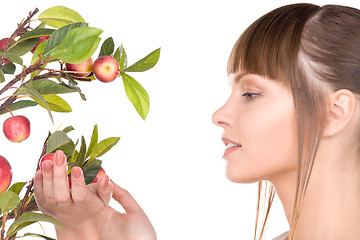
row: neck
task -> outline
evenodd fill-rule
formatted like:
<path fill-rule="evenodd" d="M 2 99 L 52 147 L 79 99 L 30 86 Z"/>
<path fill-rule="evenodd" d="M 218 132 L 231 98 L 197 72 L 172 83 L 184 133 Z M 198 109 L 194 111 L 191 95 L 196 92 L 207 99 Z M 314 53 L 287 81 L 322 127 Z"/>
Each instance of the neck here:
<path fill-rule="evenodd" d="M 360 239 L 360 230 L 359 226 L 360 220 L 360 164 L 356 164 L 359 160 L 355 155 L 345 151 L 334 153 L 334 151 L 325 151 L 331 149 L 336 149 L 334 144 L 333 148 L 324 148 L 320 147 L 314 163 L 313 169 L 298 223 L 296 227 L 295 236 L 295 240 L 310 240 L 325 239 L 329 240 L 342 239 Z M 271 180 L 283 205 L 287 219 L 290 223 L 294 200 L 296 185 L 296 172 L 291 172 Z"/>

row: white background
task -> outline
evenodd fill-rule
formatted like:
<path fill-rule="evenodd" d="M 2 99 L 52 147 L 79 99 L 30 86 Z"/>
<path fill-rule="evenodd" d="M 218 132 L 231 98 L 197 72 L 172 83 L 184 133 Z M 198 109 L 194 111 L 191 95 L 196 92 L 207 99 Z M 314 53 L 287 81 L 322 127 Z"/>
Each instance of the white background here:
<path fill-rule="evenodd" d="M 228 181 L 224 175 L 225 163 L 221 157 L 224 149 L 221 139 L 222 130 L 211 123 L 212 113 L 224 103 L 230 91 L 227 81 L 226 64 L 232 46 L 245 28 L 263 14 L 279 6 L 297 2 L 293 1 L 237 1 L 233 0 L 211 1 L 184 0 L 180 1 L 122 1 L 69 1 L 1 1 L 2 19 L 0 26 L 0 38 L 9 37 L 21 19 L 37 7 L 42 11 L 60 4 L 78 11 L 90 25 L 104 30 L 101 36 L 103 40 L 110 36 L 114 38 L 116 47 L 123 43 L 128 55 L 129 65 L 161 46 L 161 57 L 156 67 L 144 73 L 131 74 L 149 92 L 151 107 L 146 121 L 142 120 L 126 97 L 121 79 L 107 84 L 96 82 L 79 84 L 88 101 L 82 101 L 78 94 L 61 95 L 72 105 L 73 113 L 53 114 L 56 123 L 52 124 L 45 110 L 39 107 L 24 109 L 14 113 L 28 116 L 32 125 L 32 132 L 29 139 L 20 144 L 11 143 L 0 133 L 0 154 L 8 159 L 13 169 L 13 182 L 30 180 L 33 176 L 44 139 L 49 131 L 53 132 L 60 126 L 72 125 L 76 130 L 69 135 L 75 139 L 84 135 L 89 145 L 93 124 L 98 124 L 100 140 L 109 137 L 118 136 L 122 139 L 111 151 L 102 157 L 104 167 L 110 178 L 130 192 L 145 210 L 157 231 L 159 240 L 193 240 L 198 239 L 219 240 L 252 239 L 254 226 L 257 195 L 257 184 L 235 184 Z M 277 199 L 271 215 L 267 240 L 289 229 L 280 204 Z M 360 8 L 360 1 L 310 1 L 320 5 L 331 3 L 347 5 Z M 44 224 L 46 233 L 54 238 L 52 225 Z M 26 231 L 42 233 L 37 223 Z M 0 116 L 1 125 L 10 114 Z M 116 203 L 112 202 L 114 208 L 121 209 Z M 29 61 L 30 54 L 24 61 Z"/>

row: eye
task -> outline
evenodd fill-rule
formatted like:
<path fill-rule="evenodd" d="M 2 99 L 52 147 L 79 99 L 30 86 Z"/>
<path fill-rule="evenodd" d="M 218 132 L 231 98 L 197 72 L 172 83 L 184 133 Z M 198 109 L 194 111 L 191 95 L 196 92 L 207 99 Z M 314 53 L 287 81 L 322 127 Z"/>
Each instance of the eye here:
<path fill-rule="evenodd" d="M 262 94 L 260 93 L 256 93 L 248 92 L 244 91 L 246 92 L 242 93 L 242 96 L 246 98 L 248 101 L 252 100 L 256 97 Z"/>

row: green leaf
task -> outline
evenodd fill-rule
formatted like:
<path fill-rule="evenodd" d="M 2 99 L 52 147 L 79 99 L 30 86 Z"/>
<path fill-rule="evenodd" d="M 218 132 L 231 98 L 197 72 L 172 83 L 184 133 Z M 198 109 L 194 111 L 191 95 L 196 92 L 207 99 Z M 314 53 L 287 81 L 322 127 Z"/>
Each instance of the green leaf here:
<path fill-rule="evenodd" d="M 34 236 L 41 237 L 47 240 L 56 240 L 56 239 L 45 236 L 40 234 L 32 233 L 27 233 L 22 236 Z"/>
<path fill-rule="evenodd" d="M 35 106 L 39 104 L 38 103 L 31 100 L 21 100 L 17 101 L 8 105 L 7 108 L 12 111 L 13 111 L 24 108 L 29 107 Z M 0 115 L 7 113 L 8 113 L 8 110 L 4 109 L 0 111 Z"/>
<path fill-rule="evenodd" d="M 81 144 L 80 151 L 77 158 L 76 162 L 76 166 L 82 166 L 82 164 L 83 164 L 85 160 L 86 148 L 86 143 L 84 137 L 82 136 L 81 140 Z"/>
<path fill-rule="evenodd" d="M 20 202 L 20 198 L 19 197 L 15 192 L 11 191 L 4 191 L 4 192 L 0 194 L 0 207 L 3 214 L 5 214 L 9 211 L 14 209 L 18 204 Z"/>
<path fill-rule="evenodd" d="M 3 71 L 1 67 L 0 69 L 0 83 L 5 82 L 5 76 Z"/>
<path fill-rule="evenodd" d="M 26 184 L 28 182 L 16 182 L 18 183 L 14 183 L 8 190 L 9 191 L 11 191 L 17 194 L 17 196 Z"/>
<path fill-rule="evenodd" d="M 66 75 L 68 79 L 69 85 L 68 85 L 63 82 L 60 84 L 71 89 L 75 91 L 76 92 L 78 92 L 82 99 L 83 100 L 85 101 L 86 99 L 85 95 L 82 93 L 80 88 L 78 86 L 77 88 L 77 83 L 70 74 L 66 74 Z"/>
<path fill-rule="evenodd" d="M 13 229 L 10 233 L 10 231 L 7 232 L 7 236 L 16 235 L 16 232 L 20 231 L 22 229 L 36 222 L 34 221 L 32 222 L 25 222 L 20 224 L 15 228 L 17 229 Z"/>
<path fill-rule="evenodd" d="M 75 130 L 73 126 L 69 126 L 67 127 L 62 130 L 63 132 L 68 133 L 74 130 Z"/>
<path fill-rule="evenodd" d="M 96 144 L 91 152 L 90 157 L 90 161 L 91 161 L 101 156 L 107 152 L 114 146 L 117 144 L 120 139 L 120 137 L 111 137 L 106 139 L 105 139 Z"/>
<path fill-rule="evenodd" d="M 97 143 L 98 139 L 98 127 L 96 123 L 95 126 L 94 126 L 92 135 L 90 144 L 86 154 L 86 157 L 84 158 L 88 158 L 90 155 L 94 147 Z"/>
<path fill-rule="evenodd" d="M 50 109 L 45 100 L 42 96 L 36 89 L 29 87 L 25 85 L 18 89 L 21 90 L 25 90 L 27 94 L 20 94 L 23 95 L 27 95 L 35 99 L 39 102 L 41 102 L 48 112 L 49 115 L 53 123 L 53 118 Z M 18 93 L 17 91 L 16 95 L 20 95 L 18 90 Z"/>
<path fill-rule="evenodd" d="M 70 24 L 65 26 L 58 29 L 54 32 L 53 33 L 48 40 L 46 45 L 44 49 L 44 56 L 45 56 L 49 53 L 57 46 L 62 42 L 67 33 L 73 29 L 80 27 L 86 27 L 89 25 L 86 23 L 82 22 L 78 22 L 76 23 Z"/>
<path fill-rule="evenodd" d="M 17 42 L 8 48 L 8 53 L 15 54 L 13 55 L 21 56 L 27 53 L 34 48 L 37 43 L 39 38 L 32 38 L 28 39 L 21 41 L 18 44 Z"/>
<path fill-rule="evenodd" d="M 94 54 L 88 51 L 90 50 L 95 51 L 97 46 L 100 41 L 98 36 L 102 33 L 102 30 L 96 28 L 90 27 L 80 27 L 70 30 L 66 35 L 61 43 L 56 47 L 55 47 L 51 53 L 51 57 L 54 58 L 59 59 L 67 63 L 71 63 L 73 64 L 80 63 L 83 59 L 84 54 L 90 55 Z M 98 43 L 96 45 L 94 48 L 94 43 Z M 78 59 L 81 58 L 81 60 Z"/>
<path fill-rule="evenodd" d="M 49 26 L 51 26 L 55 28 L 59 28 L 72 23 L 79 22 L 85 22 L 85 21 L 80 14 L 73 10 L 69 8 L 62 6 L 56 6 L 48 9 L 43 12 L 39 15 L 39 20 L 46 23 Z"/>
<path fill-rule="evenodd" d="M 9 228 L 7 233 L 8 233 L 7 237 L 9 237 L 13 235 L 21 229 L 33 223 L 41 221 L 52 223 L 62 230 L 65 231 L 64 227 L 61 225 L 59 221 L 52 217 L 47 215 L 33 212 L 26 212 L 19 216 L 12 224 Z M 26 224 L 25 226 L 22 224 Z"/>
<path fill-rule="evenodd" d="M 102 39 L 98 37 L 96 40 L 88 50 L 88 51 L 84 53 L 81 57 L 78 58 L 73 60 L 72 63 L 81 63 L 87 61 L 93 54 L 96 50 L 101 40 Z M 88 77 L 83 77 L 83 79 L 91 79 L 89 75 Z M 93 77 L 92 79 L 94 80 L 95 78 Z"/>
<path fill-rule="evenodd" d="M 31 64 L 33 64 L 39 60 L 39 56 L 40 54 L 41 59 L 43 55 L 44 54 L 42 54 L 44 50 L 44 48 L 47 42 L 47 40 L 46 40 L 42 42 L 36 47 L 36 48 L 32 57 Z"/>
<path fill-rule="evenodd" d="M 11 61 L 20 65 L 23 65 L 23 61 L 22 60 L 18 55 L 8 52 L 6 53 L 0 52 L 0 56 L 2 56 Z"/>
<path fill-rule="evenodd" d="M 37 38 L 41 36 L 47 36 L 52 34 L 55 30 L 53 29 L 39 28 L 37 28 L 31 31 L 25 32 L 19 39 L 19 40 L 14 43 L 15 45 L 21 42 L 22 41 L 33 38 Z"/>
<path fill-rule="evenodd" d="M 86 184 L 90 184 L 95 178 L 99 171 L 100 170 L 102 161 L 96 159 L 83 168 L 83 170 L 85 181 Z"/>
<path fill-rule="evenodd" d="M 40 80 L 31 81 L 25 85 L 27 86 L 35 89 L 42 95 L 63 94 L 68 93 L 77 92 L 77 91 L 71 88 L 57 83 L 48 79 L 38 79 Z M 20 94 L 22 93 L 21 91 Z"/>
<path fill-rule="evenodd" d="M 156 65 L 160 56 L 160 49 L 161 48 L 157 49 L 146 56 L 132 65 L 125 69 L 124 68 L 124 72 L 142 72 L 150 69 Z"/>
<path fill-rule="evenodd" d="M 56 112 L 72 112 L 72 110 L 70 106 L 65 100 L 60 97 L 56 95 L 43 95 L 43 97 L 47 104 L 50 110 Z M 39 105 L 44 108 L 47 108 L 39 101 L 38 100 Z M 36 98 L 35 101 L 37 101 Z"/>
<path fill-rule="evenodd" d="M 144 121 L 147 116 L 149 109 L 150 105 L 149 101 L 149 97 L 146 91 L 135 79 L 130 76 L 126 74 L 122 74 L 122 77 L 126 94 L 128 98 Z"/>
<path fill-rule="evenodd" d="M 16 66 L 13 63 L 9 62 L 5 64 L 0 66 L 1 69 L 3 70 L 4 74 L 14 74 L 15 70 L 16 70 Z"/>
<path fill-rule="evenodd" d="M 119 62 L 120 68 L 121 71 L 127 67 L 127 55 L 124 48 L 122 44 L 121 45 L 121 46 L 117 48 L 117 49 L 114 55 L 114 58 Z"/>
<path fill-rule="evenodd" d="M 59 149 L 64 151 L 65 155 L 68 156 L 69 156 L 74 152 L 75 146 L 73 142 L 67 135 L 64 131 L 56 131 L 49 136 L 48 141 L 46 152 L 46 154 L 49 153 L 54 152 Z"/>
<path fill-rule="evenodd" d="M 42 60 L 44 59 L 42 54 L 44 50 L 44 48 L 47 42 L 47 40 L 41 42 L 36 48 L 34 52 L 32 57 L 31 64 L 32 64 L 36 63 L 39 59 L 39 57 L 41 61 Z M 41 70 L 37 70 L 31 73 L 31 79 L 33 79 L 33 78 L 41 73 Z M 48 63 L 44 64 L 40 67 L 45 67 L 47 64 Z"/>
<path fill-rule="evenodd" d="M 103 43 L 100 50 L 99 57 L 105 55 L 111 56 L 111 55 L 114 51 L 114 42 L 112 37 L 110 37 L 106 39 Z"/>

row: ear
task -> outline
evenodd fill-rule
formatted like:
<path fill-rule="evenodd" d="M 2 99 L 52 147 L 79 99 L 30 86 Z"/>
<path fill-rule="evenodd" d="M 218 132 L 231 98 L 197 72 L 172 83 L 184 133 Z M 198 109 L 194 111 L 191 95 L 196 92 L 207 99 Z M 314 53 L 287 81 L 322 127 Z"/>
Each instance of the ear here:
<path fill-rule="evenodd" d="M 354 115 L 356 108 L 356 98 L 354 94 L 350 91 L 346 89 L 341 89 L 337 91 L 330 94 L 330 103 L 328 113 L 327 120 L 324 131 L 324 137 L 332 136 L 338 133 L 344 129 L 350 121 Z"/>

